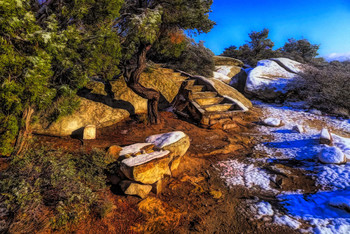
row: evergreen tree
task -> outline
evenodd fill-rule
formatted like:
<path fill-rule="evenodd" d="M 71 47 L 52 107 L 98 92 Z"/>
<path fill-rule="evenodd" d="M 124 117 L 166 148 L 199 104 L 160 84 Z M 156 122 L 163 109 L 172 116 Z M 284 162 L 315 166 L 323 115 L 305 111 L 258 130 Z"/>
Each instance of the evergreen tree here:
<path fill-rule="evenodd" d="M 30 125 L 32 117 L 45 114 L 51 120 L 56 119 L 63 115 L 70 114 L 78 104 L 75 93 L 78 89 L 83 87 L 89 76 L 100 76 L 106 79 L 110 79 L 119 72 L 118 67 L 121 52 L 118 37 L 112 30 L 122 4 L 121 0 L 83 0 L 79 1 L 67 0 L 41 0 L 37 1 L 31 0 L 1 0 L 0 5 L 0 95 L 0 155 L 7 155 L 12 153 L 14 144 L 16 153 L 21 152 L 30 133 Z"/>
<path fill-rule="evenodd" d="M 285 55 L 297 61 L 302 62 L 309 62 L 313 59 L 318 55 L 318 51 L 320 47 L 320 45 L 315 44 L 311 44 L 307 39 L 303 39 L 297 40 L 293 38 L 290 38 L 281 49 L 281 50 L 284 54 Z"/>
<path fill-rule="evenodd" d="M 121 16 L 118 20 L 118 33 L 122 39 L 123 52 L 122 73 L 127 84 L 135 93 L 148 100 L 148 113 L 149 123 L 159 123 L 158 110 L 158 103 L 160 96 L 159 91 L 142 86 L 139 81 L 140 77 L 146 66 L 147 55 L 153 45 L 169 37 L 171 33 L 181 29 L 186 30 L 192 30 L 196 33 L 208 32 L 213 26 L 214 22 L 209 19 L 209 14 L 212 0 L 178 0 L 174 1 L 160 0 L 125 0 L 124 4 L 121 11 Z"/>

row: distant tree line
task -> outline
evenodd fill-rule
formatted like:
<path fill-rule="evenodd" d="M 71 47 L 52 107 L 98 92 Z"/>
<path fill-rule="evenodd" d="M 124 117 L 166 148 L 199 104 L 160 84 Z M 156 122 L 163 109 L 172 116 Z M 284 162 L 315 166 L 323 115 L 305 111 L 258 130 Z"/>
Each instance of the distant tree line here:
<path fill-rule="evenodd" d="M 308 39 L 303 39 L 297 40 L 293 38 L 289 39 L 284 45 L 284 46 L 275 50 L 273 48 L 275 43 L 268 38 L 269 34 L 269 29 L 264 29 L 261 31 L 253 31 L 248 34 L 250 39 L 247 43 L 239 47 L 239 48 L 233 45 L 225 49 L 222 55 L 239 59 L 251 66 L 255 66 L 259 60 L 272 58 L 275 57 L 286 57 L 297 61 L 303 63 L 318 63 L 324 60 L 321 58 L 316 58 L 320 45 L 315 44 L 311 44 Z"/>

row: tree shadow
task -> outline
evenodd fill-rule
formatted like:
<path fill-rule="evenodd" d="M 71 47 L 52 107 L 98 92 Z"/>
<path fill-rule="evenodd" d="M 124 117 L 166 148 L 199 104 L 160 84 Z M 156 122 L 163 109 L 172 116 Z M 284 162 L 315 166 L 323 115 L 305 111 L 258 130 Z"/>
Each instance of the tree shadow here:
<path fill-rule="evenodd" d="M 135 108 L 130 102 L 122 100 L 118 100 L 114 99 L 115 97 L 113 90 L 112 92 L 112 87 L 110 83 L 111 82 L 105 82 L 104 85 L 104 89 L 107 94 L 108 95 L 103 95 L 99 94 L 91 93 L 92 89 L 89 89 L 85 87 L 79 90 L 77 93 L 78 96 L 91 100 L 95 102 L 99 102 L 106 105 L 116 109 L 123 109 L 129 112 L 130 116 L 134 116 L 135 114 Z"/>
<path fill-rule="evenodd" d="M 277 142 L 268 142 L 263 144 L 269 148 L 279 148 L 283 149 L 294 148 L 301 148 L 305 147 L 314 146 L 318 143 L 318 139 L 306 139 L 302 140 L 287 141 Z"/>

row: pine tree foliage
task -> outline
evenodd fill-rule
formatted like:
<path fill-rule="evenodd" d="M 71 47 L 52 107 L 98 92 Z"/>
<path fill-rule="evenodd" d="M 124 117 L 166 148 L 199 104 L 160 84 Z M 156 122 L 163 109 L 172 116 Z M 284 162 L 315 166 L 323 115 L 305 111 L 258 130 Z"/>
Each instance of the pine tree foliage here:
<path fill-rule="evenodd" d="M 8 155 L 12 152 L 16 138 L 21 132 L 21 128 L 27 131 L 33 115 L 47 116 L 50 121 L 71 113 L 79 105 L 75 94 L 78 89 L 83 87 L 90 76 L 100 76 L 106 79 L 110 79 L 119 72 L 118 66 L 121 54 L 119 39 L 116 33 L 112 30 L 121 7 L 122 0 L 90 0 L 74 1 L 70 0 L 62 1 L 49 0 L 45 1 L 21 0 L 0 0 L 0 102 L 1 106 L 0 117 L 0 155 Z"/>

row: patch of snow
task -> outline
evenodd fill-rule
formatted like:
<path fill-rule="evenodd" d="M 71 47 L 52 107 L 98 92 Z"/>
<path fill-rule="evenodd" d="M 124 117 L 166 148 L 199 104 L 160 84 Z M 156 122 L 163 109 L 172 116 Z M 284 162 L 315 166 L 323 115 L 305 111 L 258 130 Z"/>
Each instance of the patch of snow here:
<path fill-rule="evenodd" d="M 340 164 L 345 162 L 346 160 L 344 153 L 337 147 L 333 146 L 332 147 L 326 146 L 320 153 L 318 158 L 322 163 L 331 164 Z"/>
<path fill-rule="evenodd" d="M 231 73 L 231 69 L 235 66 L 220 65 L 222 66 L 216 66 L 216 73 L 220 73 L 226 76 L 227 76 Z"/>
<path fill-rule="evenodd" d="M 327 141 L 330 141 L 331 143 L 332 139 L 331 135 L 328 129 L 324 128 L 321 130 L 320 137 L 321 141 L 323 139 Z"/>
<path fill-rule="evenodd" d="M 270 203 L 263 201 L 258 203 L 257 202 L 256 206 L 258 214 L 258 215 L 263 216 L 268 215 L 266 216 L 270 216 L 274 215 L 274 212 Z"/>
<path fill-rule="evenodd" d="M 276 190 L 270 187 L 270 182 L 273 177 L 266 173 L 266 171 L 260 168 L 258 168 L 253 165 L 248 165 L 240 162 L 236 160 L 228 160 L 230 161 L 219 162 L 220 171 L 222 171 L 221 176 L 226 182 L 229 187 L 235 186 L 242 185 L 248 188 L 258 187 L 262 189 L 267 191 L 276 192 Z"/>
<path fill-rule="evenodd" d="M 231 78 L 224 74 L 217 72 L 213 72 L 213 77 L 216 79 L 226 82 L 230 82 L 231 80 Z"/>
<path fill-rule="evenodd" d="M 128 146 L 123 147 L 122 150 L 119 155 L 122 156 L 130 154 L 135 154 L 141 151 L 141 149 L 147 146 L 152 145 L 152 143 L 135 143 L 137 144 L 133 144 Z"/>
<path fill-rule="evenodd" d="M 350 213 L 343 210 L 332 207 L 330 204 L 331 199 L 340 195 L 343 196 L 350 196 L 350 190 L 342 190 L 340 191 L 331 191 L 319 192 L 315 194 L 285 194 L 278 197 L 282 202 L 281 202 L 288 211 L 290 215 L 294 216 L 296 218 L 305 220 L 316 227 L 312 230 L 316 233 L 350 233 Z"/>
<path fill-rule="evenodd" d="M 160 134 L 149 136 L 146 140 L 146 142 L 154 144 L 156 147 L 161 148 L 174 143 L 185 137 L 187 135 L 183 132 L 179 131 L 173 131 L 175 132 L 163 133 L 165 134 Z"/>
<path fill-rule="evenodd" d="M 285 215 L 283 216 L 274 216 L 274 223 L 278 224 L 279 225 L 286 225 L 294 229 L 298 229 L 300 227 L 301 223 L 294 219 L 289 216 Z"/>
<path fill-rule="evenodd" d="M 154 151 L 156 152 L 151 152 L 153 153 L 139 155 L 135 157 L 128 158 L 123 160 L 122 163 L 129 167 L 133 167 L 141 165 L 151 161 L 155 159 L 161 158 L 169 154 L 171 152 L 167 151 Z"/>

